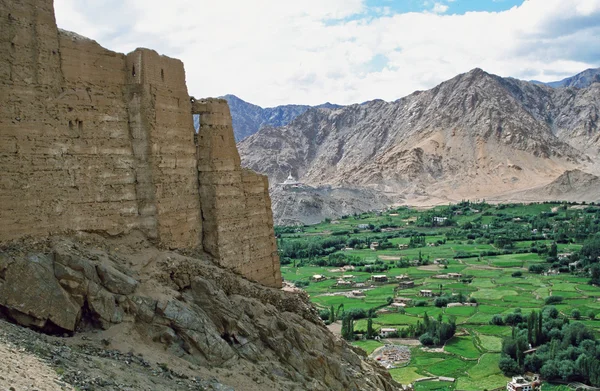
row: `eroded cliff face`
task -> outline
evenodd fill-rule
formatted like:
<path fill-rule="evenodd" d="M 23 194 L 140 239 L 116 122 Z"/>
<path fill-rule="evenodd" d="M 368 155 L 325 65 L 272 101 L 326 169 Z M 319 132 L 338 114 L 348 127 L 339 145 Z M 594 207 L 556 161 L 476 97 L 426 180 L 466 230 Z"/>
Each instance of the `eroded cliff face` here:
<path fill-rule="evenodd" d="M 161 246 L 174 249 L 203 248 L 221 264 L 265 285 L 277 287 L 281 285 L 266 178 L 241 169 L 231 126 L 231 118 L 225 101 L 206 99 L 202 125 L 196 146 L 192 115 L 192 106 L 185 82 L 183 63 L 146 49 L 139 49 L 126 55 L 107 50 L 87 38 L 57 29 L 52 0 L 1 1 L 0 5 L 0 177 L 0 243 L 26 236 L 39 237 L 66 231 L 90 231 L 118 235 L 138 229 Z"/>

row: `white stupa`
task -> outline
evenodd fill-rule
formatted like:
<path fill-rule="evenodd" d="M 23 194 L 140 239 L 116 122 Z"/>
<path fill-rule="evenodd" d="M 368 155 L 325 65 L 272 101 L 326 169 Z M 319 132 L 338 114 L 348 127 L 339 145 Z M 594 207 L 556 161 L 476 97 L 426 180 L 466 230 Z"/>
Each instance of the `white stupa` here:
<path fill-rule="evenodd" d="M 285 188 L 293 188 L 301 186 L 302 184 L 295 179 L 290 172 L 290 174 L 284 182 L 280 184 Z"/>

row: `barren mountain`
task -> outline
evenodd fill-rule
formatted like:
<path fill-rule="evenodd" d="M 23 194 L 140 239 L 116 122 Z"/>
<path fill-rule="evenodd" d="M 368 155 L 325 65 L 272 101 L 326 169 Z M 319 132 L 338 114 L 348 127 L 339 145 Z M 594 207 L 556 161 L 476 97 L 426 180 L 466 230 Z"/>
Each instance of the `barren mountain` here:
<path fill-rule="evenodd" d="M 237 142 L 255 133 L 263 126 L 269 126 L 278 127 L 287 125 L 291 121 L 311 108 L 311 106 L 305 105 L 285 105 L 268 108 L 263 108 L 245 101 L 234 95 L 229 94 L 222 97 L 228 102 L 232 116 L 235 138 Z M 322 108 L 337 108 L 341 107 L 330 103 L 326 103 L 315 107 Z M 195 119 L 196 125 L 200 122 Z"/>
<path fill-rule="evenodd" d="M 327 187 L 313 188 L 309 187 L 293 189 L 285 189 L 275 185 L 271 190 L 272 207 L 274 211 L 280 211 L 274 219 L 276 225 L 292 225 L 299 222 L 307 224 L 316 224 L 327 218 L 352 214 L 375 209 L 383 209 L 395 201 L 381 192 L 366 188 L 335 188 Z"/>
<path fill-rule="evenodd" d="M 559 81 L 549 82 L 545 83 L 537 81 L 533 81 L 534 83 L 539 84 L 543 84 L 555 88 L 570 87 L 581 88 L 585 88 L 589 86 L 593 83 L 600 82 L 600 68 L 593 69 L 588 69 L 576 75 L 564 79 Z"/>
<path fill-rule="evenodd" d="M 512 198 L 515 200 L 524 201 L 560 200 L 571 201 L 577 201 L 596 202 L 600 201 L 600 179 L 598 176 L 584 172 L 580 170 L 569 170 L 547 185 L 537 188 L 514 194 Z"/>
<path fill-rule="evenodd" d="M 581 152 L 586 151 L 594 157 L 599 146 L 598 115 L 599 83 L 583 89 L 570 88 L 558 89 L 513 79 L 506 79 L 475 69 L 445 82 L 430 90 L 417 92 L 394 102 L 377 100 L 336 109 L 310 109 L 286 126 L 279 128 L 267 127 L 240 143 L 239 148 L 244 166 L 269 175 L 272 184 L 282 181 L 290 172 L 308 185 L 375 189 L 400 202 L 401 195 L 409 202 L 423 196 L 432 197 L 426 202 L 495 196 L 545 185 L 560 176 L 564 171 L 589 164 L 591 158 Z M 281 209 L 274 208 L 276 218 L 280 218 Z"/>

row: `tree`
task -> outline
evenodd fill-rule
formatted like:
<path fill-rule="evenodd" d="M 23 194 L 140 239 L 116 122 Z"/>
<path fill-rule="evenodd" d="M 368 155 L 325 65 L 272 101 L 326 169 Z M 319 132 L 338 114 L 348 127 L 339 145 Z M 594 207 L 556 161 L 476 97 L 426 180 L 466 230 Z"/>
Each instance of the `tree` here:
<path fill-rule="evenodd" d="M 581 312 L 579 310 L 575 309 L 573 311 L 572 309 L 571 315 L 574 319 L 579 320 L 581 317 Z"/>
<path fill-rule="evenodd" d="M 556 258 L 558 253 L 557 246 L 556 242 L 553 242 L 550 247 L 549 254 L 548 252 L 549 257 Z"/>
<path fill-rule="evenodd" d="M 492 325 L 497 325 L 501 326 L 504 325 L 504 322 L 501 315 L 496 314 L 496 315 L 493 316 L 489 323 Z"/>
<path fill-rule="evenodd" d="M 331 322 L 332 323 L 336 321 L 335 310 L 334 312 L 334 307 L 332 304 L 330 308 L 330 313 L 329 318 Z"/>
<path fill-rule="evenodd" d="M 515 360 L 507 356 L 505 356 L 500 359 L 498 366 L 499 364 L 499 369 L 503 372 L 505 376 L 512 376 L 520 373 L 521 371 L 519 367 L 519 366 Z"/>
<path fill-rule="evenodd" d="M 367 321 L 367 329 L 366 338 L 369 339 L 373 339 L 374 336 L 374 332 L 372 322 L 372 318 L 370 315 Z"/>
<path fill-rule="evenodd" d="M 522 272 L 521 271 L 517 271 L 512 273 L 512 277 L 520 277 L 522 276 Z"/>
<path fill-rule="evenodd" d="M 594 311 L 589 311 L 588 314 L 587 314 L 590 320 L 594 320 L 595 319 L 595 315 Z"/>
<path fill-rule="evenodd" d="M 585 241 L 580 251 L 581 255 L 586 257 L 593 263 L 597 262 L 597 261 L 600 256 L 600 234 L 596 234 L 595 236 Z"/>
<path fill-rule="evenodd" d="M 350 314 L 346 313 L 343 315 L 342 322 L 342 328 L 341 332 L 342 336 L 345 340 L 351 341 L 354 340 L 354 331 L 353 327 L 355 326 L 353 324 L 354 320 L 353 318 Z"/>

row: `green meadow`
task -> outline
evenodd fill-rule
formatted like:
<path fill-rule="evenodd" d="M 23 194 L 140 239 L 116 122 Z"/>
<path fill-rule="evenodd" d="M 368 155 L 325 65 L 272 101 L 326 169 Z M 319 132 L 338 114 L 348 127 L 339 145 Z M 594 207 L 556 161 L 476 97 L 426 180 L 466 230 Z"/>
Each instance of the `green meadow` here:
<path fill-rule="evenodd" d="M 473 391 L 503 387 L 508 380 L 498 368 L 503 338 L 511 334 L 511 327 L 489 324 L 493 317 L 518 312 L 527 315 L 533 310 L 541 310 L 550 296 L 560 296 L 563 300 L 554 304 L 563 317 L 572 318 L 575 309 L 582 316 L 579 320 L 600 334 L 600 320 L 591 319 L 589 314 L 600 314 L 600 288 L 590 285 L 589 273 L 569 266 L 587 238 L 599 231 L 600 209 L 592 206 L 577 206 L 559 203 L 498 205 L 467 204 L 418 210 L 405 207 L 388 211 L 350 216 L 312 226 L 298 227 L 276 227 L 284 280 L 306 290 L 314 304 L 323 312 L 330 311 L 373 310 L 377 315 L 372 319 L 374 330 L 391 327 L 401 330 L 423 322 L 425 314 L 435 319 L 454 320 L 457 326 L 456 335 L 435 351 L 418 346 L 411 347 L 411 360 L 406 366 L 389 370 L 391 374 L 400 383 L 407 384 L 424 377 L 441 376 L 455 378 L 454 382 L 416 382 L 416 390 L 458 390 Z M 435 306 L 435 297 L 420 297 L 420 290 L 431 290 L 435 296 L 459 297 L 476 302 L 477 306 Z M 370 353 L 383 344 L 377 341 L 360 339 L 352 343 Z M 357 319 L 354 323 L 355 338 L 361 338 L 367 330 L 367 319 Z M 388 306 L 395 296 L 413 300 L 404 310 Z M 401 290 L 395 276 L 406 275 L 416 285 Z M 336 282 L 345 275 L 358 286 L 339 288 Z M 370 285 L 372 275 L 386 275 L 388 283 Z M 460 273 L 458 278 L 436 278 L 447 273 Z M 447 218 L 441 226 L 431 222 L 439 216 Z M 349 291 L 362 289 L 364 296 L 353 296 Z M 314 282 L 314 275 L 324 275 L 325 281 Z M 352 270 L 339 271 L 341 266 L 353 266 Z M 380 245 L 374 249 L 368 248 L 375 242 Z M 587 236 L 581 235 L 584 224 Z"/>

